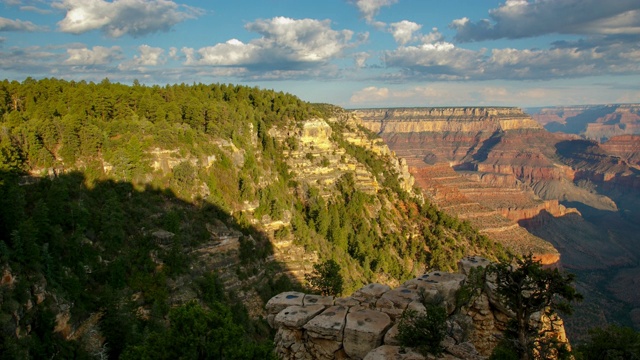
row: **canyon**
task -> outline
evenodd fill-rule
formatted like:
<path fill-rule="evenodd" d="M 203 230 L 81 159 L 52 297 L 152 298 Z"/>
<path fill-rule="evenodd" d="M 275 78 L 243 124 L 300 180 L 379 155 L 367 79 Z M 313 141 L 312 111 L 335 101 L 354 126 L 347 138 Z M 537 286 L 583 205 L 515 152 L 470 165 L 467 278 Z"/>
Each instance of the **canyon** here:
<path fill-rule="evenodd" d="M 596 126 L 586 127 L 591 132 L 554 133 L 547 130 L 549 124 L 564 120 L 569 128 L 578 122 L 587 123 L 585 112 L 594 112 L 600 116 L 590 121 L 608 126 L 615 126 L 633 132 L 638 106 L 614 106 L 565 108 L 563 112 L 544 111 L 534 118 L 517 108 L 490 107 L 484 108 L 420 108 L 360 109 L 352 111 L 366 128 L 379 135 L 397 156 L 405 159 L 426 197 L 443 209 L 469 221 L 484 233 L 518 252 L 532 252 L 546 264 L 560 266 L 578 274 L 579 287 L 587 296 L 582 306 L 593 316 L 590 320 L 569 318 L 567 322 L 570 333 L 604 320 L 640 324 L 633 314 L 640 312 L 640 298 L 624 288 L 638 279 L 640 254 L 639 222 L 640 216 L 640 178 L 637 166 L 639 141 L 637 136 L 615 132 L 595 132 Z M 610 140 L 602 145 L 593 139 L 605 136 Z"/>
<path fill-rule="evenodd" d="M 581 135 L 585 138 L 604 142 L 615 136 L 640 134 L 640 104 L 608 104 L 604 105 L 562 106 L 526 109 L 531 114 L 533 119 L 540 123 L 550 132 L 561 132 Z"/>

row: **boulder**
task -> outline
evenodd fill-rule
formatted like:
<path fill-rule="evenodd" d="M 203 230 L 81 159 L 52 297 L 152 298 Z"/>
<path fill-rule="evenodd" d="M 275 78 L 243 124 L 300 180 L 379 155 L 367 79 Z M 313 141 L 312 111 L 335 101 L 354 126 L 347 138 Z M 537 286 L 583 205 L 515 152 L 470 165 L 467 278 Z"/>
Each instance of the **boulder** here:
<path fill-rule="evenodd" d="M 412 302 L 419 300 L 419 296 L 416 290 L 404 287 L 400 287 L 395 289 L 387 291 L 380 297 L 376 303 L 376 308 L 386 313 L 394 319 L 402 314 L 402 313 L 408 306 Z"/>
<path fill-rule="evenodd" d="M 334 297 L 332 296 L 309 295 L 308 295 L 305 295 L 303 302 L 304 306 L 315 305 L 333 306 L 334 304 Z"/>
<path fill-rule="evenodd" d="M 367 307 L 375 308 L 376 303 L 383 294 L 391 289 L 389 286 L 381 284 L 373 283 L 372 284 L 366 285 L 352 294 L 352 298 L 359 302 L 360 305 Z"/>
<path fill-rule="evenodd" d="M 299 328 L 306 324 L 306 323 L 326 308 L 322 305 L 310 305 L 308 306 L 290 306 L 281 311 L 275 316 L 274 321 L 275 327 L 285 326 L 291 328 Z"/>
<path fill-rule="evenodd" d="M 308 322 L 303 328 L 306 330 L 308 335 L 315 338 L 320 338 L 337 341 L 342 341 L 343 337 L 343 331 L 346 320 L 347 308 L 340 306 L 333 306 L 326 309 L 320 314 Z"/>
<path fill-rule="evenodd" d="M 415 279 L 410 280 L 404 283 L 403 286 L 409 289 L 416 289 L 417 293 L 423 295 L 427 301 L 443 302 L 449 314 L 451 314 L 455 309 L 455 294 L 467 276 L 457 273 L 450 273 L 435 271 L 423 275 Z"/>
<path fill-rule="evenodd" d="M 490 263 L 490 261 L 484 258 L 477 256 L 468 256 L 461 259 L 458 263 L 458 271 L 463 274 L 467 276 L 471 273 L 471 269 L 478 268 L 486 268 Z"/>
<path fill-rule="evenodd" d="M 361 359 L 372 350 L 381 345 L 386 331 L 392 324 L 389 316 L 382 312 L 366 309 L 362 309 L 357 311 L 349 312 L 346 318 L 346 324 L 344 332 L 343 346 L 346 353 L 353 359 Z"/>

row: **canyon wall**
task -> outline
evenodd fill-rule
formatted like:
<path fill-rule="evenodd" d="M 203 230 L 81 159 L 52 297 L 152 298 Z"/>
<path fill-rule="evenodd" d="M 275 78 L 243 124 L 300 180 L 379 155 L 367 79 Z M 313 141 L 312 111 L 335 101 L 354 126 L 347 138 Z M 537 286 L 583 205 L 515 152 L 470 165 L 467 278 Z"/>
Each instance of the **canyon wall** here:
<path fill-rule="evenodd" d="M 570 269 L 600 271 L 601 275 L 580 277 L 581 287 L 590 293 L 583 307 L 604 309 L 591 325 L 619 316 L 607 309 L 640 306 L 640 298 L 631 301 L 623 286 L 628 276 L 618 276 L 621 272 L 632 273 L 640 260 L 640 187 L 638 167 L 640 135 L 619 135 L 604 143 L 584 139 L 586 133 L 550 133 L 521 110 L 513 108 L 410 108 L 406 109 L 362 109 L 353 111 L 366 127 L 380 136 L 398 156 L 406 159 L 418 184 L 429 199 L 445 210 L 469 221 L 484 233 L 518 252 L 534 251 L 539 257 L 554 261 L 558 259 L 557 248 L 562 256 L 562 266 Z M 541 123 L 566 119 L 566 129 L 587 129 L 587 116 L 597 115 L 602 126 L 615 125 L 632 131 L 640 105 L 627 106 L 572 107 L 556 112 L 546 111 Z M 616 283 L 598 286 L 598 279 L 613 277 Z M 608 289 L 603 294 L 595 288 L 602 286 Z"/>

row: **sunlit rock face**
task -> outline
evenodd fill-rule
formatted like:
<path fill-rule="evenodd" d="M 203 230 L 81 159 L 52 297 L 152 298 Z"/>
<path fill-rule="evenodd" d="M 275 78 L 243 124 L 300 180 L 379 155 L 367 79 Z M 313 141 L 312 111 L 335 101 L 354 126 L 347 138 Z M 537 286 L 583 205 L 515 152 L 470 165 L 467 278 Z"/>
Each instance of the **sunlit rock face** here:
<path fill-rule="evenodd" d="M 442 343 L 446 359 L 484 359 L 493 351 L 509 319 L 509 310 L 499 303 L 489 279 L 483 287 L 482 293 L 459 311 L 455 308 L 455 295 L 472 269 L 489 265 L 490 261 L 476 256 L 463 258 L 458 265 L 458 274 L 434 271 L 408 281 L 396 288 L 378 284 L 366 285 L 347 298 L 337 298 L 306 294 L 298 292 L 286 292 L 275 296 L 266 305 L 268 322 L 276 331 L 276 351 L 280 359 L 412 359 L 417 360 L 426 358 L 412 350 L 401 347 L 397 338 L 399 319 L 404 310 L 411 309 L 420 312 L 426 311 L 421 299 L 440 299 L 447 310 L 447 335 Z M 561 342 L 568 343 L 561 318 L 539 320 L 542 329 L 553 328 L 554 336 Z"/>

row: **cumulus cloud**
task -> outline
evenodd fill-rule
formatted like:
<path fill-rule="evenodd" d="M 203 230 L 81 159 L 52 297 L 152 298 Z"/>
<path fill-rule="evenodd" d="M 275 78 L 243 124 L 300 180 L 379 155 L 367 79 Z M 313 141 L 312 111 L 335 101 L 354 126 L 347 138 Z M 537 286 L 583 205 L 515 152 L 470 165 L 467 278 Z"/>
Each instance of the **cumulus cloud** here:
<path fill-rule="evenodd" d="M 399 0 L 352 0 L 351 2 L 356 5 L 362 16 L 368 23 L 380 28 L 385 26 L 385 23 L 375 21 L 374 18 L 382 7 L 386 6 L 390 6 L 396 3 Z"/>
<path fill-rule="evenodd" d="M 513 39 L 531 37 L 554 33 L 567 34 L 598 34 L 602 35 L 623 34 L 640 34 L 640 3 L 636 0 L 618 0 L 614 1 L 588 0 L 508 0 L 505 4 L 489 11 L 489 18 L 473 22 L 466 18 L 457 19 L 451 22 L 450 27 L 456 30 L 455 40 L 462 42 L 466 42 L 505 38 Z"/>
<path fill-rule="evenodd" d="M 148 45 L 144 44 L 138 47 L 139 55 L 135 55 L 133 59 L 124 62 L 119 65 L 117 69 L 124 70 L 129 70 L 134 69 L 140 71 L 145 71 L 147 66 L 156 66 L 164 64 L 166 60 L 163 55 L 164 51 L 162 48 L 152 47 Z"/>
<path fill-rule="evenodd" d="M 106 65 L 122 57 L 122 52 L 119 46 L 106 47 L 100 46 L 95 46 L 91 49 L 87 48 L 67 49 L 68 58 L 63 62 L 68 65 L 81 65 L 85 66 L 96 65 Z"/>
<path fill-rule="evenodd" d="M 66 17 L 58 23 L 59 29 L 64 32 L 79 34 L 94 30 L 101 30 L 108 36 L 115 38 L 120 37 L 126 34 L 137 37 L 156 32 L 169 30 L 176 24 L 188 19 L 194 18 L 201 14 L 201 10 L 191 7 L 181 6 L 170 0 L 115 0 L 110 2 L 102 0 L 65 0 L 54 4 L 54 7 L 66 10 Z"/>
<path fill-rule="evenodd" d="M 414 33 L 420 30 L 422 26 L 414 22 L 406 20 L 402 20 L 402 21 L 390 24 L 389 27 L 389 31 L 393 36 L 396 42 L 402 45 L 409 43 L 413 39 Z"/>
<path fill-rule="evenodd" d="M 42 28 L 29 21 L 23 21 L 18 19 L 14 20 L 9 19 L 0 17 L 0 31 L 13 31 L 32 32 L 42 30 Z"/>
<path fill-rule="evenodd" d="M 441 42 L 416 46 L 400 46 L 395 50 L 385 52 L 384 57 L 386 67 L 399 69 L 400 74 L 394 75 L 403 79 L 470 80 L 515 79 L 547 79 L 619 74 L 637 74 L 640 70 L 640 44 L 612 39 L 586 40 L 556 43 L 551 49 L 518 49 L 510 48 L 487 50 L 471 50 L 458 47 L 451 43 Z"/>
<path fill-rule="evenodd" d="M 344 50 L 354 45 L 351 41 L 354 32 L 347 30 L 332 30 L 330 20 L 302 19 L 298 20 L 284 17 L 278 17 L 266 20 L 259 20 L 245 25 L 246 29 L 260 34 L 261 38 L 245 43 L 236 39 L 231 39 L 224 43 L 198 49 L 184 48 L 182 50 L 186 57 L 186 65 L 236 66 L 272 70 L 296 70 L 316 65 L 326 64 L 329 60 L 341 56 Z"/>
<path fill-rule="evenodd" d="M 397 43 L 401 45 L 405 45 L 411 42 L 418 42 L 424 44 L 431 44 L 443 41 L 443 36 L 435 26 L 429 34 L 422 34 L 418 31 L 422 28 L 422 25 L 406 20 L 402 20 L 402 21 L 390 24 L 387 29 L 392 35 Z"/>
<path fill-rule="evenodd" d="M 395 50 L 386 52 L 384 58 L 387 67 L 393 67 L 410 70 L 419 74 L 441 79 L 456 79 L 460 80 L 470 78 L 483 72 L 483 52 L 459 48 L 448 42 L 439 42 L 434 44 L 424 44 L 417 46 L 402 46 Z"/>

